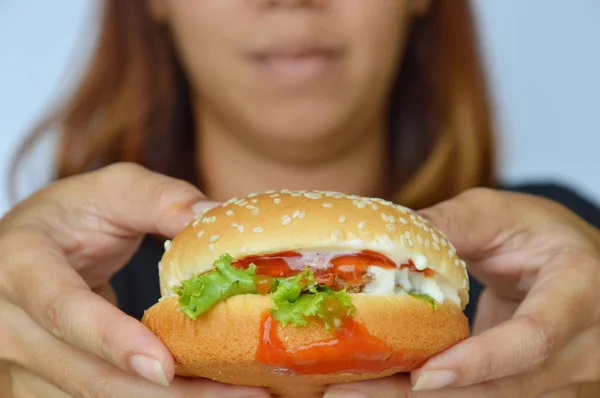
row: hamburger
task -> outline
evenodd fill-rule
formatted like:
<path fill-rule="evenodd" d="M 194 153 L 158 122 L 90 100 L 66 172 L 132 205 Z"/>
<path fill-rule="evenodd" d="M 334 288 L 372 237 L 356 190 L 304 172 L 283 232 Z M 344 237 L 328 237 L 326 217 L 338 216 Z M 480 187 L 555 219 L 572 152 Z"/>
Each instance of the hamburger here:
<path fill-rule="evenodd" d="M 273 395 L 290 397 L 319 396 L 329 384 L 383 377 L 417 368 L 428 359 L 469 336 L 469 326 L 464 310 L 468 302 L 469 283 L 465 264 L 445 235 L 412 210 L 385 200 L 333 192 L 281 190 L 235 198 L 196 216 L 172 241 L 165 241 L 165 251 L 159 265 L 161 299 L 145 312 L 142 321 L 169 349 L 176 361 L 176 375 L 191 378 L 205 378 L 230 384 L 267 387 Z"/>

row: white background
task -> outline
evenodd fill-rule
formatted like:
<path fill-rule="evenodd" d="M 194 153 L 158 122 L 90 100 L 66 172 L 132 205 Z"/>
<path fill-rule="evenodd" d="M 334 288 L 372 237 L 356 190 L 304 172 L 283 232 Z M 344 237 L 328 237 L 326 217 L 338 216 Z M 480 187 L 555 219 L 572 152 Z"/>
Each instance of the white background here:
<path fill-rule="evenodd" d="M 600 71 L 600 2 L 596 0 L 475 0 L 497 110 L 501 139 L 500 165 L 502 177 L 509 183 L 545 179 L 568 184 L 600 204 Z M 11 205 L 4 189 L 9 158 L 32 124 L 73 82 L 93 38 L 97 0 L 0 0 L 0 138 L 0 214 Z M 46 182 L 52 175 L 46 171 L 52 160 L 50 140 L 35 152 L 34 162 L 22 176 L 25 189 L 32 190 Z"/>

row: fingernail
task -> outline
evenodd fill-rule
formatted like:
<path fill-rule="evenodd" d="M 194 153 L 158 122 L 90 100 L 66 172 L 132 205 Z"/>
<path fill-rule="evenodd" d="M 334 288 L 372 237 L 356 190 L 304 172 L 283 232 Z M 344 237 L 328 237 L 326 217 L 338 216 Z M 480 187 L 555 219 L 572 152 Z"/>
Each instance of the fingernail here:
<path fill-rule="evenodd" d="M 142 355 L 133 355 L 130 360 L 130 364 L 131 366 L 137 374 L 146 379 L 161 385 L 168 387 L 169 383 L 165 375 L 163 368 L 161 364 L 158 360 Z"/>
<path fill-rule="evenodd" d="M 430 390 L 437 389 L 449 386 L 456 380 L 457 376 L 453 371 L 443 370 L 436 370 L 432 371 L 427 371 L 421 374 L 413 387 L 413 391 Z"/>
<path fill-rule="evenodd" d="M 201 201 L 199 202 L 198 202 L 192 206 L 192 211 L 198 214 L 205 212 L 217 206 L 221 205 L 221 203 L 220 202 L 210 201 Z"/>
<path fill-rule="evenodd" d="M 323 398 L 370 398 L 369 396 L 364 393 L 356 391 L 348 390 L 333 390 L 326 392 Z"/>

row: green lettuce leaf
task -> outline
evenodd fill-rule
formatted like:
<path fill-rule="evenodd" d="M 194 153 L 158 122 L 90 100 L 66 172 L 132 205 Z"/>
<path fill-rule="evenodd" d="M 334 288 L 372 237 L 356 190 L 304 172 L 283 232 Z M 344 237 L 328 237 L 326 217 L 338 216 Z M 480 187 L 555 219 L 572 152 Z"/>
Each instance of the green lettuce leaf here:
<path fill-rule="evenodd" d="M 438 309 L 438 305 L 437 301 L 430 296 L 425 294 L 411 293 L 408 294 L 412 296 L 412 297 L 423 300 L 429 302 L 432 306 L 433 309 L 436 310 Z"/>
<path fill-rule="evenodd" d="M 271 312 L 275 319 L 283 325 L 305 326 L 310 318 L 321 318 L 327 330 L 339 326 L 343 318 L 353 315 L 355 311 L 351 298 L 345 291 L 334 291 L 327 287 L 318 285 L 310 267 L 300 273 L 286 278 L 276 278 L 270 291 L 273 304 Z M 174 291 L 179 297 L 180 311 L 194 320 L 217 304 L 232 296 L 246 294 L 259 294 L 255 283 L 256 267 L 253 263 L 246 269 L 237 269 L 232 266 L 232 257 L 224 253 L 214 264 L 215 269 L 184 281 Z"/>
<path fill-rule="evenodd" d="M 180 310 L 190 318 L 194 320 L 218 303 L 225 300 L 230 297 L 243 294 L 258 294 L 254 279 L 256 272 L 256 268 L 253 263 L 246 269 L 237 269 L 232 266 L 232 258 L 229 254 L 224 254 L 214 262 L 214 270 L 195 276 L 182 282 L 180 287 L 176 288 L 175 292 L 179 297 Z"/>
<path fill-rule="evenodd" d="M 315 281 L 314 275 L 310 269 L 306 268 L 303 272 L 292 277 L 280 279 L 277 288 L 272 295 L 273 305 L 271 312 L 275 319 L 284 326 L 291 324 L 295 326 L 305 326 L 310 318 L 318 317 L 323 321 L 326 329 L 339 327 L 343 318 L 353 315 L 355 310 L 350 297 L 345 291 L 333 291 L 327 287 L 318 285 Z"/>

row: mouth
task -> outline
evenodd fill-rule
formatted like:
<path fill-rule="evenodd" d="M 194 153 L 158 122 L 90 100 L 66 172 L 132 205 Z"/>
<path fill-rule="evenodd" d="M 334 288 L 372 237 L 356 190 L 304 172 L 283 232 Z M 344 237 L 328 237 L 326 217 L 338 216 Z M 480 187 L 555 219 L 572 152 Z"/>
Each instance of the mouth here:
<path fill-rule="evenodd" d="M 336 63 L 341 59 L 343 52 L 339 47 L 300 43 L 286 43 L 274 46 L 258 50 L 250 53 L 250 58 L 255 65 L 263 72 L 288 79 L 305 79 L 319 76 L 327 72 Z"/>

